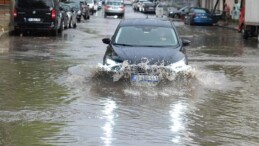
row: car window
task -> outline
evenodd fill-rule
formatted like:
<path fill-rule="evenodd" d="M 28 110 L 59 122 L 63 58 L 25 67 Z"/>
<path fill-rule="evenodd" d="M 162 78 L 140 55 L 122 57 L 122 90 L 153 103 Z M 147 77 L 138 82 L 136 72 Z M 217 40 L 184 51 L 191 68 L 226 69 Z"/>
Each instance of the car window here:
<path fill-rule="evenodd" d="M 126 27 L 121 27 L 115 36 L 115 37 L 114 43 L 121 44 L 130 45 L 149 46 L 174 46 L 178 45 L 178 41 L 174 29 L 169 27 L 157 27 L 151 26 L 153 27 L 147 26 L 124 26 Z"/>
<path fill-rule="evenodd" d="M 87 3 L 94 3 L 94 1 L 92 0 L 86 0 Z"/>
<path fill-rule="evenodd" d="M 70 7 L 67 5 L 61 5 L 61 6 L 64 10 L 65 11 L 70 11 Z"/>
<path fill-rule="evenodd" d="M 18 8 L 29 9 L 42 9 L 53 8 L 54 5 L 52 0 L 17 0 L 16 3 Z"/>
<path fill-rule="evenodd" d="M 210 12 L 204 9 L 194 9 L 194 12 L 197 13 L 208 13 Z"/>
<path fill-rule="evenodd" d="M 70 3 L 65 3 L 68 5 L 72 8 L 76 10 L 79 10 L 80 8 L 80 4 L 75 2 L 68 2 Z"/>
<path fill-rule="evenodd" d="M 107 5 L 115 5 L 119 6 L 124 5 L 120 2 L 108 2 Z"/>

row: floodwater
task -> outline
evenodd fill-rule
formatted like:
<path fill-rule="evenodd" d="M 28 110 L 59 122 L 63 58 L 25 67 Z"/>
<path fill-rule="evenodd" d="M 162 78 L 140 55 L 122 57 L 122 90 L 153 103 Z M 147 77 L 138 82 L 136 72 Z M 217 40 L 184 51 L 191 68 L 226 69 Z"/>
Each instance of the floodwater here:
<path fill-rule="evenodd" d="M 236 145 L 259 145 L 259 128 L 258 123 L 259 103 L 257 99 L 259 95 L 259 46 L 255 39 L 244 41 L 236 31 L 217 27 L 195 26 L 186 26 L 179 22 L 175 23 L 181 36 L 192 41 L 191 45 L 187 49 L 189 60 L 189 65 L 195 69 L 192 73 L 195 77 L 190 80 L 178 80 L 168 84 L 155 87 L 144 86 L 138 87 L 125 82 L 110 83 L 102 79 L 95 78 L 97 64 L 101 62 L 106 46 L 100 40 L 105 37 L 111 37 L 120 19 L 111 17 L 104 19 L 100 11 L 89 20 L 79 24 L 77 29 L 65 30 L 61 37 L 55 37 L 27 35 L 22 37 L 12 36 L 1 40 L 0 47 L 0 145 L 65 145 L 92 146 L 101 145 L 106 146 L 137 145 L 141 146 L 164 145 L 175 145 L 179 146 L 186 145 L 197 146 Z M 130 6 L 126 10 L 126 18 L 147 17 L 142 14 L 133 12 Z"/>

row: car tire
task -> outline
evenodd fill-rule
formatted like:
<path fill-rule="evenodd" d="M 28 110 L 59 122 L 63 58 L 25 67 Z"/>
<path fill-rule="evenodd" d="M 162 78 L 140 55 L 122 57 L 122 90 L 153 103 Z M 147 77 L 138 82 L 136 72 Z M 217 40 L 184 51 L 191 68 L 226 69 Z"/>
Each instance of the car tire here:
<path fill-rule="evenodd" d="M 53 36 L 57 36 L 58 34 L 58 30 L 55 29 L 51 31 L 51 35 Z"/>
<path fill-rule="evenodd" d="M 178 19 L 181 17 L 177 14 L 175 14 L 174 13 L 173 18 Z"/>
<path fill-rule="evenodd" d="M 104 18 L 108 17 L 107 16 L 106 12 L 105 14 L 104 12 Z"/>
<path fill-rule="evenodd" d="M 73 23 L 73 28 L 76 28 L 77 26 L 76 22 L 74 25 Z"/>
<path fill-rule="evenodd" d="M 81 21 L 81 17 L 79 18 L 77 18 L 77 22 L 80 23 Z"/>
<path fill-rule="evenodd" d="M 14 28 L 13 33 L 15 36 L 19 36 L 21 33 L 21 31 L 16 29 L 15 30 Z"/>
<path fill-rule="evenodd" d="M 73 27 L 72 26 L 72 20 L 70 20 L 69 23 L 69 28 Z"/>
<path fill-rule="evenodd" d="M 87 20 L 87 16 L 85 15 L 83 15 L 84 20 Z"/>
<path fill-rule="evenodd" d="M 123 19 L 124 18 L 124 14 L 121 14 L 120 18 Z"/>
<path fill-rule="evenodd" d="M 190 18 L 188 23 L 190 26 L 194 24 L 192 20 L 192 18 Z"/>
<path fill-rule="evenodd" d="M 243 39 L 247 40 L 249 36 L 249 31 L 244 29 L 242 29 L 242 33 Z"/>
<path fill-rule="evenodd" d="M 90 15 L 88 15 L 87 18 L 88 21 L 90 19 Z"/>
<path fill-rule="evenodd" d="M 58 28 L 58 33 L 60 33 L 61 34 L 64 29 L 64 21 L 62 21 L 59 29 Z"/>

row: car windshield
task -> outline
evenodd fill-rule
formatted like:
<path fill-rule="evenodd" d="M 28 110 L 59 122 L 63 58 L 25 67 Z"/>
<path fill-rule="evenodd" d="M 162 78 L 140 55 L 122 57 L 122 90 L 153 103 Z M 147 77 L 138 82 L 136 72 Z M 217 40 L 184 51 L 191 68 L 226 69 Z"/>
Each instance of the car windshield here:
<path fill-rule="evenodd" d="M 120 27 L 116 35 L 115 36 L 114 44 L 126 45 L 147 46 L 163 46 L 174 46 L 178 45 L 178 40 L 174 29 L 169 27 L 146 26 L 145 26 L 123 26 L 125 27 Z"/>
<path fill-rule="evenodd" d="M 72 9 L 73 8 L 77 10 L 81 9 L 80 8 L 80 4 L 76 2 L 69 2 L 65 4 L 69 5 Z"/>
<path fill-rule="evenodd" d="M 51 8 L 53 7 L 53 3 L 52 0 L 18 0 L 16 1 L 17 5 L 18 8 L 27 9 L 46 9 Z"/>
<path fill-rule="evenodd" d="M 108 2 L 107 5 L 115 5 L 119 6 L 123 4 L 120 2 Z"/>
<path fill-rule="evenodd" d="M 94 1 L 92 0 L 86 0 L 87 3 L 94 3 Z"/>

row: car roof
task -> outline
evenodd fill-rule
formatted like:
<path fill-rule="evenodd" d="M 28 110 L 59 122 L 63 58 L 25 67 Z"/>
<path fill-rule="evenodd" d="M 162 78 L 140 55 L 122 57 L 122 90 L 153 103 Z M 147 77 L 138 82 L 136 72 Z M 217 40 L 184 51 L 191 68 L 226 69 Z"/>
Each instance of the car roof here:
<path fill-rule="evenodd" d="M 173 25 L 169 20 L 163 19 L 159 19 L 155 18 L 157 19 L 149 18 L 131 18 L 129 19 L 125 19 L 121 20 L 120 25 L 121 26 L 155 26 L 168 27 L 172 27 Z"/>

